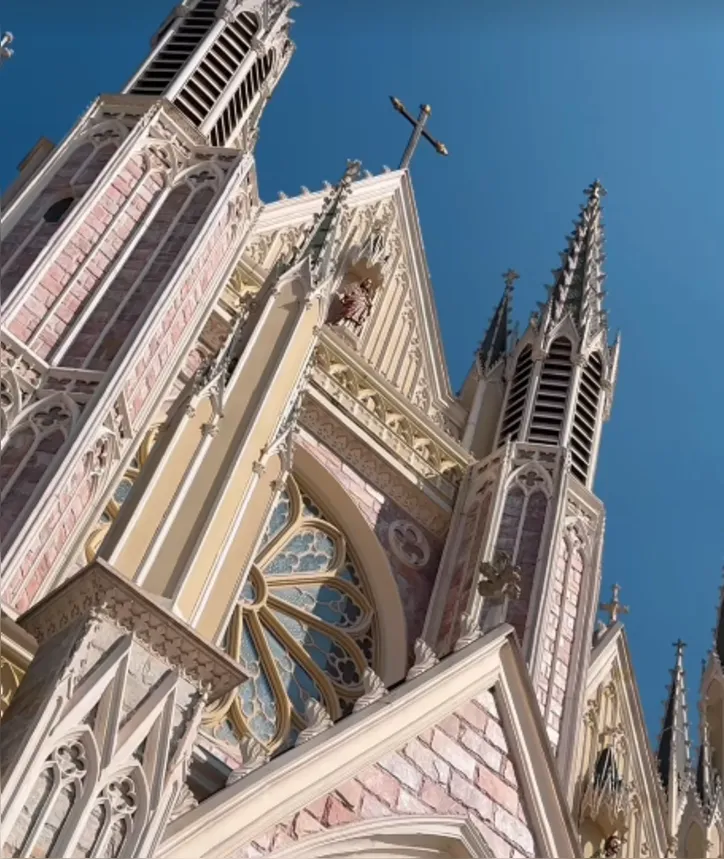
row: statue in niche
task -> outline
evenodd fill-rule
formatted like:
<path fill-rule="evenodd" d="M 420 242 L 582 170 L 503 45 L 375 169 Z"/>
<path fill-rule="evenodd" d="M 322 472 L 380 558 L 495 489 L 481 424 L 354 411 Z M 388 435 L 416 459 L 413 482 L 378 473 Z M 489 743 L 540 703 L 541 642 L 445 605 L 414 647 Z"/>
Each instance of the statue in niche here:
<path fill-rule="evenodd" d="M 367 277 L 362 280 L 344 287 L 340 295 L 336 296 L 329 313 L 328 322 L 332 325 L 347 324 L 354 329 L 355 333 L 359 333 L 363 325 L 370 315 L 372 309 L 376 288 L 371 278 Z"/>

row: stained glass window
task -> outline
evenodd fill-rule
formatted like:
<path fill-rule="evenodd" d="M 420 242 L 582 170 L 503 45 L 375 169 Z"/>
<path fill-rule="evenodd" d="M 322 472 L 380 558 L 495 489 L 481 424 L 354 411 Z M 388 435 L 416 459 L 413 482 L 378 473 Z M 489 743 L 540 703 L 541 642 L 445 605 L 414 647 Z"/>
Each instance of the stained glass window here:
<path fill-rule="evenodd" d="M 342 532 L 296 480 L 291 478 L 279 496 L 269 520 L 260 551 L 246 581 L 224 642 L 231 655 L 240 661 L 250 678 L 240 688 L 225 719 L 213 731 L 219 739 L 238 742 L 239 735 L 250 734 L 272 753 L 291 746 L 304 726 L 303 715 L 307 700 L 313 698 L 322 703 L 334 720 L 349 713 L 362 691 L 362 672 L 367 665 L 375 666 L 373 606 L 362 571 Z"/>

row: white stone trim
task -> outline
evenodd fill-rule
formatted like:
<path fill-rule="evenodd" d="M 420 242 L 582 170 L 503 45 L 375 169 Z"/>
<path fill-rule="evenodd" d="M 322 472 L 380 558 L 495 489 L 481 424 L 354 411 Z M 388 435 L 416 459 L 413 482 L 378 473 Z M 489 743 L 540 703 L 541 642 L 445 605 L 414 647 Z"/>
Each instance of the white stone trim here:
<path fill-rule="evenodd" d="M 544 732 L 533 691 L 511 627 L 505 624 L 410 682 L 403 684 L 380 701 L 344 719 L 323 734 L 273 760 L 268 765 L 210 797 L 203 804 L 169 826 L 165 840 L 159 847 L 157 859 L 171 859 L 180 855 L 222 859 L 287 817 L 436 723 L 475 696 L 495 685 L 496 693 L 534 833 L 543 855 L 562 857 L 580 856 L 580 849 L 555 772 L 555 764 Z"/>
<path fill-rule="evenodd" d="M 271 859 L 359 859 L 392 859 L 493 859 L 494 854 L 472 822 L 464 818 L 429 815 L 431 816 L 397 816 L 366 821 L 330 830 L 307 839 L 302 843 L 271 854 Z"/>

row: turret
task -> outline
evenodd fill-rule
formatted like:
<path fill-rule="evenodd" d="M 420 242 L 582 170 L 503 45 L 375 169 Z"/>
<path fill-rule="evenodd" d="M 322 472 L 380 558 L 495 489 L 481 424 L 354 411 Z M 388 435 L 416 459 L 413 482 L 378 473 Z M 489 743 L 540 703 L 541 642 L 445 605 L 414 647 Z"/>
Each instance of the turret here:
<path fill-rule="evenodd" d="M 588 487 L 592 485 L 600 440 L 601 425 L 608 418 L 616 375 L 620 340 L 609 347 L 607 318 L 603 305 L 603 226 L 601 216 L 601 201 L 605 192 L 600 182 L 594 182 L 586 191 L 586 199 L 564 252 L 546 301 L 532 317 L 526 331 L 515 347 L 507 368 L 508 387 L 498 429 L 498 446 L 509 440 L 567 447 L 571 456 L 573 475 Z"/>
<path fill-rule="evenodd" d="M 666 799 L 666 816 L 667 834 L 671 837 L 676 836 L 691 780 L 689 728 L 688 724 L 683 653 L 685 644 L 680 640 L 675 643 L 676 653 L 674 666 L 671 670 L 671 681 L 668 691 L 657 753 L 658 770 Z"/>

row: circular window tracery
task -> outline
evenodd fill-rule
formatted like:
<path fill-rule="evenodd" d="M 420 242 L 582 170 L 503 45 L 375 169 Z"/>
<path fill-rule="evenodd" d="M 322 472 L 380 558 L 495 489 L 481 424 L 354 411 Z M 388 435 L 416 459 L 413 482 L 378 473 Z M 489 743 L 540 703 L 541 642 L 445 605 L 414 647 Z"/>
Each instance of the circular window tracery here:
<path fill-rule="evenodd" d="M 212 731 L 220 739 L 237 743 L 239 735 L 251 735 L 272 754 L 292 745 L 305 725 L 303 717 L 306 702 L 311 698 L 321 702 L 333 720 L 350 713 L 355 700 L 362 694 L 362 672 L 374 662 L 374 611 L 364 576 L 340 529 L 326 516 L 322 509 L 294 478 L 289 478 L 273 509 L 259 553 L 242 590 L 224 644 L 231 656 L 239 661 L 249 676 L 233 700 L 226 719 Z"/>

